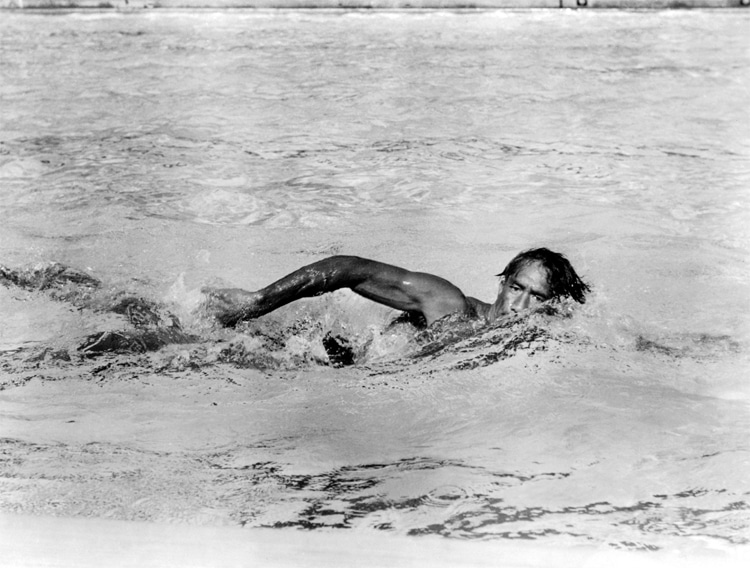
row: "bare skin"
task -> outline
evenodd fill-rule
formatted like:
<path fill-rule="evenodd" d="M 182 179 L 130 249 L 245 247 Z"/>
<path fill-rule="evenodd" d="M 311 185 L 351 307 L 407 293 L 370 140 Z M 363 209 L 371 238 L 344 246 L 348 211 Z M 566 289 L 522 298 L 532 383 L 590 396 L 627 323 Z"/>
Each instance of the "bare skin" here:
<path fill-rule="evenodd" d="M 503 280 L 497 299 L 487 310 L 485 317 L 489 322 L 507 315 L 529 309 L 534 309 L 552 298 L 548 278 L 548 271 L 539 263 L 533 263 L 522 267 L 514 274 Z"/>
<path fill-rule="evenodd" d="M 426 273 L 414 272 L 380 262 L 352 256 L 333 256 L 301 268 L 260 290 L 248 291 L 237 288 L 204 288 L 208 297 L 207 307 L 223 325 L 232 326 L 241 321 L 260 317 L 298 299 L 316 296 L 346 287 L 359 295 L 380 304 L 418 316 L 422 315 L 428 325 L 448 315 L 457 313 L 482 318 L 489 322 L 510 314 L 534 307 L 551 298 L 546 269 L 538 263 L 532 263 L 521 267 L 515 274 L 504 280 L 494 304 L 489 304 L 465 295 L 459 288 L 443 278 Z"/>

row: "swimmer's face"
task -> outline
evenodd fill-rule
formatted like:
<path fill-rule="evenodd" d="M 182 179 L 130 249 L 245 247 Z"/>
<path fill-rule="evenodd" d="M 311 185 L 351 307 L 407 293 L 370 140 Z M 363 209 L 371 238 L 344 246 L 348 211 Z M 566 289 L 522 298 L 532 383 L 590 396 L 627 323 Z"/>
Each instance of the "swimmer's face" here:
<path fill-rule="evenodd" d="M 507 315 L 531 308 L 535 308 L 551 298 L 551 292 L 549 287 L 547 270 L 539 263 L 532 263 L 521 267 L 515 274 L 506 278 L 502 285 L 493 310 L 498 317 Z"/>

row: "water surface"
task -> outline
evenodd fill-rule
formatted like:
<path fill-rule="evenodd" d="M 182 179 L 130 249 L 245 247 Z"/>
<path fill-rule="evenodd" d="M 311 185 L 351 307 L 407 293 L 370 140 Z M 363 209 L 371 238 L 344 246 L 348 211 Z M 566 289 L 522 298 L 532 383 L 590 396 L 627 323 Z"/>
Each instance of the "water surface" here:
<path fill-rule="evenodd" d="M 747 13 L 729 10 L 677 12 L 224 12 L 5 14 L 0 24 L 0 264 L 17 268 L 54 261 L 82 269 L 104 283 L 94 297 L 65 304 L 43 292 L 2 287 L 0 509 L 6 512 L 199 524 L 438 535 L 462 539 L 525 539 L 558 545 L 581 544 L 624 549 L 713 549 L 748 545 L 748 231 L 749 150 Z M 386 329 L 393 313 L 344 292 L 295 304 L 240 330 L 218 330 L 194 310 L 206 283 L 257 288 L 299 266 L 338 253 L 365 256 L 447 277 L 470 295 L 490 301 L 498 290 L 495 276 L 517 251 L 536 245 L 562 251 L 594 286 L 594 296 L 569 319 L 543 316 L 461 338 L 441 336 L 438 350 L 420 358 L 412 336 Z M 121 289 L 167 306 L 199 340 L 147 353 L 82 358 L 75 346 L 93 332 L 128 328 L 124 318 L 101 310 Z M 328 332 L 347 338 L 358 350 L 357 364 L 335 369 L 321 344 Z"/>

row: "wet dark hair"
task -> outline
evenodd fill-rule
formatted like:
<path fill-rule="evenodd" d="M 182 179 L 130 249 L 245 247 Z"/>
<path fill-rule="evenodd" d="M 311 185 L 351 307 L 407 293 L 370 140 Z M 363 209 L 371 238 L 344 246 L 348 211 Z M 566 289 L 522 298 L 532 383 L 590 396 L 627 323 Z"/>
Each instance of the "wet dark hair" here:
<path fill-rule="evenodd" d="M 508 278 L 516 274 L 521 268 L 537 262 L 541 264 L 547 271 L 547 282 L 553 299 L 569 297 L 581 304 L 585 303 L 585 296 L 590 290 L 590 286 L 579 277 L 568 260 L 561 254 L 545 248 L 537 248 L 521 252 L 513 258 L 498 276 Z"/>

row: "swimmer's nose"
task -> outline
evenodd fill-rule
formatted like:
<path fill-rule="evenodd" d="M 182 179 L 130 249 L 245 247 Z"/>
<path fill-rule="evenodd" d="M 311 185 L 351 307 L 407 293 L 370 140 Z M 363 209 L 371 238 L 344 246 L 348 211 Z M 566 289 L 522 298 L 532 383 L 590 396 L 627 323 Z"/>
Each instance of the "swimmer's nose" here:
<path fill-rule="evenodd" d="M 515 298 L 510 307 L 512 312 L 517 312 L 522 311 L 528 308 L 530 304 L 530 294 L 524 293 Z"/>

